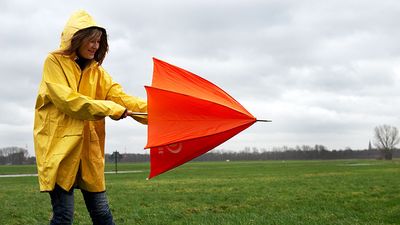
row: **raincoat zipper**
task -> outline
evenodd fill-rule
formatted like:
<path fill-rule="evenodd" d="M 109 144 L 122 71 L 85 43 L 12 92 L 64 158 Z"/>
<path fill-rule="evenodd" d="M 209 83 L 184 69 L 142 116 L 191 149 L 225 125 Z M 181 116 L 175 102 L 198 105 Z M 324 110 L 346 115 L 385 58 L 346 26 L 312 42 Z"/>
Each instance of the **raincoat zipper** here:
<path fill-rule="evenodd" d="M 91 65 L 85 65 L 82 70 L 81 66 L 80 68 L 79 62 L 78 64 L 75 60 L 75 63 L 77 67 L 78 67 L 80 71 L 81 71 L 80 76 L 77 87 L 77 92 L 79 92 L 80 85 L 83 75 L 84 72 L 87 67 Z"/>
<path fill-rule="evenodd" d="M 79 92 L 79 89 L 80 85 L 83 75 L 83 71 L 81 71 L 80 77 L 77 88 L 77 92 Z"/>

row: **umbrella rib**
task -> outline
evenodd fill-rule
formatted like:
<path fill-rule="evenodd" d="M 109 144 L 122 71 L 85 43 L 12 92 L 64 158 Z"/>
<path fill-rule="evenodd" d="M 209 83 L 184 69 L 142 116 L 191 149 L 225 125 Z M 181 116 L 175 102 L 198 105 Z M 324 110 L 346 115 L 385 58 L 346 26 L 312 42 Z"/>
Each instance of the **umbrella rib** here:
<path fill-rule="evenodd" d="M 233 128 L 222 131 L 215 133 L 206 135 L 199 137 L 192 138 L 190 139 L 178 140 L 165 143 L 159 145 L 147 147 L 150 148 L 156 148 L 161 147 L 166 145 L 170 145 L 176 143 L 187 141 L 191 141 L 194 140 L 208 137 L 216 135 L 232 130 L 236 129 L 238 127 L 243 126 L 248 124 L 250 123 L 245 123 L 241 125 Z M 224 141 L 224 142 L 230 139 L 230 138 Z M 253 124 L 255 122 L 254 120 Z"/>
<path fill-rule="evenodd" d="M 147 87 L 155 89 L 162 91 L 171 93 L 178 94 L 185 96 L 191 97 L 197 99 L 209 102 L 210 103 L 225 107 L 233 110 L 243 115 L 244 115 L 248 116 L 249 115 L 242 112 L 236 109 L 229 106 L 224 105 L 217 102 L 214 102 L 207 99 L 197 97 L 197 96 L 190 95 L 183 93 L 173 91 L 169 90 L 161 89 L 161 88 L 145 86 Z M 254 118 L 255 117 L 248 112 L 244 108 L 240 103 L 235 100 L 235 102 L 241 106 L 242 106 L 242 108 Z M 230 97 L 234 100 L 231 96 Z"/>

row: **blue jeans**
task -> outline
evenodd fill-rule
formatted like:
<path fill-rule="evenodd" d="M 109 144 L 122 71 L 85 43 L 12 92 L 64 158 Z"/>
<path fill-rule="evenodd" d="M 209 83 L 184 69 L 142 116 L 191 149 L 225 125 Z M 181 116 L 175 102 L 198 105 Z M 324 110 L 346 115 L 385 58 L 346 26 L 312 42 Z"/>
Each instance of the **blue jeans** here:
<path fill-rule="evenodd" d="M 74 207 L 74 189 L 68 192 L 64 190 L 60 187 L 56 185 L 55 189 L 50 192 L 51 202 L 53 210 L 53 216 L 50 222 L 50 225 L 70 225 L 73 223 Z M 109 208 L 108 203 L 105 192 L 89 192 L 81 189 L 87 209 L 92 219 L 93 225 L 115 225 L 111 212 Z"/>

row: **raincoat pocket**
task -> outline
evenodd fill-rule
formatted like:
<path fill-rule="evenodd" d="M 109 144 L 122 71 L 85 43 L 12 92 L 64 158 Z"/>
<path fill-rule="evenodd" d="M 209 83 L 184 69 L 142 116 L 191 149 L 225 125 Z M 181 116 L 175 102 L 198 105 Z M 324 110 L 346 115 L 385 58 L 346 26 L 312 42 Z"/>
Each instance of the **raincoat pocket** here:
<path fill-rule="evenodd" d="M 101 141 L 96 133 L 97 132 L 91 131 L 90 137 L 91 137 L 89 150 L 88 148 L 89 159 L 94 160 L 98 160 L 103 161 L 104 155 L 104 151 L 102 147 L 101 146 Z"/>
<path fill-rule="evenodd" d="M 81 126 L 66 126 L 58 125 L 57 127 L 55 136 L 59 138 L 67 137 L 72 136 L 82 136 L 83 132 L 83 130 Z"/>
<path fill-rule="evenodd" d="M 38 127 L 36 131 L 37 135 L 49 136 L 49 118 L 47 114 L 43 113 L 38 113 L 38 123 L 37 127 Z"/>
<path fill-rule="evenodd" d="M 91 142 L 95 141 L 95 142 L 99 141 L 99 138 L 97 133 L 94 129 L 90 129 L 90 140 Z"/>
<path fill-rule="evenodd" d="M 94 160 L 98 160 L 102 162 L 104 159 L 104 147 L 103 149 L 104 143 L 104 138 L 105 140 L 104 133 L 104 121 L 100 120 L 98 121 L 90 121 L 89 123 L 90 137 L 90 148 L 88 149 L 89 159 Z"/>

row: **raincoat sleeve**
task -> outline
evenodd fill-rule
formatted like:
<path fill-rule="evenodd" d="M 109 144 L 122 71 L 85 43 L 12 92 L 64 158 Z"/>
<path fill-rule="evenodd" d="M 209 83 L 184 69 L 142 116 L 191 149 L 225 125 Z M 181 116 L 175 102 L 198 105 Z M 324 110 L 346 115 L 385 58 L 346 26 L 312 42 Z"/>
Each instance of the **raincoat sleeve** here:
<path fill-rule="evenodd" d="M 51 55 L 46 59 L 44 67 L 42 85 L 41 89 L 46 89 L 41 91 L 59 110 L 76 119 L 85 120 L 98 120 L 110 115 L 111 119 L 119 119 L 126 109 L 124 107 L 112 101 L 106 100 L 95 100 L 87 96 L 81 94 L 71 88 L 60 66 L 54 57 Z"/>
<path fill-rule="evenodd" d="M 106 99 L 115 102 L 133 112 L 139 112 L 146 113 L 147 111 L 147 101 L 144 100 L 138 97 L 132 96 L 125 93 L 121 85 L 113 81 L 110 75 L 105 71 L 104 72 L 104 82 L 106 83 L 107 89 Z M 139 116 L 132 116 L 135 120 L 143 124 L 147 124 L 148 120 L 147 121 L 147 116 L 141 116 L 137 115 Z"/>

